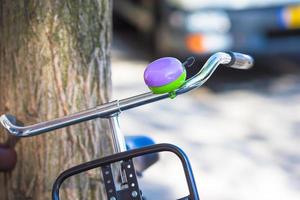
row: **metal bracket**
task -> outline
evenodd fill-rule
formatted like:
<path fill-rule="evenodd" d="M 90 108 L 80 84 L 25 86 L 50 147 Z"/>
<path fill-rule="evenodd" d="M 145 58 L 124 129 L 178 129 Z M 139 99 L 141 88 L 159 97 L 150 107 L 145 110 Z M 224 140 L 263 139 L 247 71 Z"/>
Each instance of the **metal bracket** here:
<path fill-rule="evenodd" d="M 127 182 L 123 184 L 123 189 L 117 191 L 112 172 L 111 167 L 112 166 L 108 165 L 101 167 L 104 181 L 105 188 L 108 199 L 109 200 L 143 200 L 141 191 L 140 191 L 134 166 L 132 159 L 127 159 L 129 160 L 123 160 L 121 164 L 122 173 L 123 172 L 125 172 Z"/>
<path fill-rule="evenodd" d="M 102 166 L 101 169 L 103 175 L 104 183 L 108 200 L 117 200 L 117 193 L 114 181 L 114 178 L 112 173 L 111 166 L 109 165 L 105 165 L 107 166 Z"/>
<path fill-rule="evenodd" d="M 132 159 L 128 159 L 130 160 L 126 160 L 121 164 L 122 166 L 122 170 L 124 170 L 127 178 L 127 182 L 128 188 L 126 189 L 127 191 L 127 193 L 129 193 L 131 198 L 129 199 L 136 200 L 140 200 L 144 199 L 142 197 L 141 191 L 140 191 L 134 166 Z"/>

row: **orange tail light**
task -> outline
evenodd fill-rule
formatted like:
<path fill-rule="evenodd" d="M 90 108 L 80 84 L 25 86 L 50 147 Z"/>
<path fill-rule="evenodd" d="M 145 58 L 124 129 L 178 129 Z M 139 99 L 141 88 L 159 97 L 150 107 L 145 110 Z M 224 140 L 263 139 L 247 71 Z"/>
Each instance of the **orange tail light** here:
<path fill-rule="evenodd" d="M 186 43 L 186 45 L 187 49 L 193 53 L 203 53 L 205 50 L 203 43 L 204 39 L 202 35 L 198 34 L 191 34 L 187 36 L 185 41 Z"/>

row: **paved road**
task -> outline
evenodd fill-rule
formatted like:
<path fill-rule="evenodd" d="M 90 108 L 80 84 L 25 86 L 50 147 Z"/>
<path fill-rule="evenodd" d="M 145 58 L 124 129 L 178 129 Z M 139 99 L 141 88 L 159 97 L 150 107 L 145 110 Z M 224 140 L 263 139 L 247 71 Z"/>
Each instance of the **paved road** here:
<path fill-rule="evenodd" d="M 209 87 L 204 87 L 188 95 L 182 95 L 173 100 L 166 100 L 122 113 L 121 124 L 123 131 L 131 135 L 148 134 L 158 142 L 166 142 L 178 145 L 188 154 L 192 163 L 201 199 L 214 200 L 280 200 L 284 199 L 293 200 L 300 200 L 300 77 L 296 75 L 282 75 L 284 76 L 252 78 L 246 81 L 238 82 L 228 80 L 218 82 Z M 142 76 L 144 68 L 149 62 L 143 53 L 130 50 L 130 45 L 116 37 L 112 57 L 112 66 L 114 93 L 114 98 L 122 98 L 148 91 L 144 84 Z M 167 159 L 163 156 L 162 162 L 150 168 L 143 179 L 143 183 L 149 183 L 146 187 L 145 192 L 150 194 L 151 199 L 169 200 L 173 197 L 184 194 L 185 189 L 180 181 L 182 177 L 178 174 L 178 170 L 173 164 L 177 161 L 173 159 Z"/>

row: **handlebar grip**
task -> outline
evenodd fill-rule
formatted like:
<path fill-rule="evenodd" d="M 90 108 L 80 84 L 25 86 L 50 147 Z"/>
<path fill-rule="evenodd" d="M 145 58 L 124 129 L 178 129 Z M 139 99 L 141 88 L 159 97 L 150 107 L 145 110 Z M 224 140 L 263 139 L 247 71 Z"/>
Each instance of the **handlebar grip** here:
<path fill-rule="evenodd" d="M 245 54 L 233 52 L 225 52 L 231 56 L 231 61 L 227 64 L 225 66 L 237 69 L 248 69 L 252 67 L 254 63 L 254 59 L 250 56 Z"/>

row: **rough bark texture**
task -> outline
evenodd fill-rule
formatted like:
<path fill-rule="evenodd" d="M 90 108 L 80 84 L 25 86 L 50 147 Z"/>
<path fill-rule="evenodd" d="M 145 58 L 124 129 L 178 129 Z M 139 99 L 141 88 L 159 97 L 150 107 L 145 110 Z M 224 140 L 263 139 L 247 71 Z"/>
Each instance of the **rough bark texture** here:
<path fill-rule="evenodd" d="M 111 87 L 109 53 L 111 37 L 111 1 L 105 0 L 0 0 L 0 113 L 9 113 L 15 115 L 26 124 L 30 124 L 54 118 L 76 112 L 108 101 Z M 59 172 L 77 164 L 97 158 L 110 153 L 112 148 L 108 129 L 108 125 L 106 121 L 95 120 L 93 121 L 31 138 L 21 139 L 16 145 L 18 156 L 18 163 L 12 173 L 0 173 L 0 199 L 6 200 L 17 199 L 50 199 L 52 185 Z M 81 180 L 80 188 L 76 181 L 69 187 L 65 187 L 63 193 L 68 195 L 69 199 L 101 199 L 99 187 L 95 187 L 95 176 Z M 0 142 L 6 141 L 8 136 L 1 127 Z M 87 188 L 95 188 L 88 191 Z"/>

